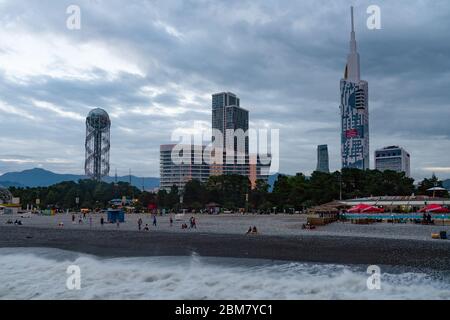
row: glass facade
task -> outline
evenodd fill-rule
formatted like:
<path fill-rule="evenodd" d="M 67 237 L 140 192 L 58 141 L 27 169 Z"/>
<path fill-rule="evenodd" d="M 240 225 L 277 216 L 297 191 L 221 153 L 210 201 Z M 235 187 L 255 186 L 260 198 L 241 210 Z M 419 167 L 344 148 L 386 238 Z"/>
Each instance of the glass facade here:
<path fill-rule="evenodd" d="M 317 149 L 317 158 L 318 160 L 317 167 L 316 171 L 321 172 L 328 173 L 330 172 L 329 165 L 329 161 L 328 146 L 326 145 L 319 145 Z"/>
<path fill-rule="evenodd" d="M 248 111 L 240 107 L 240 100 L 235 94 L 227 92 L 228 93 L 222 93 L 214 94 L 212 98 L 212 128 L 221 132 L 223 136 L 223 147 L 226 148 L 228 144 L 227 137 L 227 130 L 233 130 L 234 133 L 238 130 L 242 130 L 242 132 L 247 133 L 249 128 L 249 115 Z M 239 144 L 243 142 L 234 136 L 234 141 L 229 143 L 233 145 L 234 159 L 233 163 L 231 163 L 229 158 L 227 162 L 226 153 L 226 149 L 224 153 L 223 165 L 217 166 L 215 172 L 218 174 L 232 174 L 249 175 L 249 162 L 248 158 L 249 148 L 248 136 L 245 137 L 244 148 L 240 147 Z M 238 155 L 238 151 L 242 151 L 244 149 L 244 154 Z"/>

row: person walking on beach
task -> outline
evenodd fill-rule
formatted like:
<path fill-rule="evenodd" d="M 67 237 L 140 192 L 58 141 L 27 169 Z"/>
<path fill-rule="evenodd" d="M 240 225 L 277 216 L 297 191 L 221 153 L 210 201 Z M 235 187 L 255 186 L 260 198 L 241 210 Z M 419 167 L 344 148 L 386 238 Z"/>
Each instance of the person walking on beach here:
<path fill-rule="evenodd" d="M 75 214 L 72 214 L 72 223 L 75 223 Z"/>
<path fill-rule="evenodd" d="M 89 219 L 89 223 L 91 229 L 92 227 L 92 217 L 90 214 Z"/>
<path fill-rule="evenodd" d="M 170 227 L 174 226 L 173 225 L 173 219 L 171 215 L 170 217 Z"/>
<path fill-rule="evenodd" d="M 138 223 L 138 227 L 139 231 L 141 231 L 141 227 L 143 222 L 141 218 L 139 218 Z"/>
<path fill-rule="evenodd" d="M 105 218 L 101 217 L 100 222 L 100 223 L 103 228 L 104 223 L 104 219 Z"/>
<path fill-rule="evenodd" d="M 196 227 L 196 221 L 195 217 L 192 217 L 191 225 L 191 229 L 192 228 L 198 229 Z"/>
<path fill-rule="evenodd" d="M 157 226 L 157 222 L 156 215 L 154 215 L 153 218 L 153 226 L 157 227 L 155 226 Z"/>
<path fill-rule="evenodd" d="M 118 230 L 120 227 L 120 222 L 121 221 L 117 220 L 117 225 L 116 223 Z"/>

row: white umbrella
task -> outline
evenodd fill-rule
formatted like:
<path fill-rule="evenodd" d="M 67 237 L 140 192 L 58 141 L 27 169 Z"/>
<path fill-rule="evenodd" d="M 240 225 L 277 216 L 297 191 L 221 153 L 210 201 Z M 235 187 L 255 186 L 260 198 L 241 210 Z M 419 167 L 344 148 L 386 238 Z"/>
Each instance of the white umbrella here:
<path fill-rule="evenodd" d="M 447 189 L 440 187 L 434 187 L 427 190 L 428 191 L 432 191 L 433 193 L 433 199 L 435 196 L 436 191 L 447 191 Z"/>

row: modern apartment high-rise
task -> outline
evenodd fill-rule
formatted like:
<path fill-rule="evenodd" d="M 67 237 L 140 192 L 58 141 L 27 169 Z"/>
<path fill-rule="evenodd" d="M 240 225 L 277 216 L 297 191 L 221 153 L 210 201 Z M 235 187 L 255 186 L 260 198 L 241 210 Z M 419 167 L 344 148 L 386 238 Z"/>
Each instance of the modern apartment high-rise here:
<path fill-rule="evenodd" d="M 405 172 L 406 177 L 411 177 L 410 166 L 410 154 L 404 149 L 398 146 L 389 146 L 375 151 L 375 169 L 381 171 L 391 170 L 398 172 Z"/>
<path fill-rule="evenodd" d="M 316 171 L 325 173 L 329 173 L 330 171 L 329 166 L 329 162 L 328 145 L 319 145 L 317 148 L 317 167 Z"/>
<path fill-rule="evenodd" d="M 368 96 L 368 83 L 360 78 L 360 57 L 358 53 L 354 25 L 353 7 L 351 7 L 351 29 L 350 52 L 347 59 L 344 78 L 340 81 L 341 102 L 340 106 L 341 118 L 341 140 L 342 168 L 356 168 L 365 170 L 370 168 L 369 137 L 369 119 Z"/>
<path fill-rule="evenodd" d="M 249 149 L 250 143 L 248 135 L 249 125 L 249 112 L 240 106 L 240 100 L 234 93 L 228 92 L 223 92 L 212 95 L 212 129 L 221 133 L 222 137 L 222 143 L 215 144 L 223 148 L 223 160 L 221 164 L 212 164 L 210 168 L 211 175 L 223 175 L 234 174 L 248 176 L 253 186 L 255 186 L 257 180 L 262 180 L 268 182 L 268 178 L 271 164 L 261 164 L 261 158 L 256 154 L 250 154 Z M 217 141 L 213 131 L 212 143 Z M 266 155 L 270 158 L 272 155 Z"/>
<path fill-rule="evenodd" d="M 212 165 L 211 170 L 211 174 L 215 175 L 230 174 L 249 175 L 249 142 L 247 134 L 249 127 L 249 111 L 240 107 L 240 99 L 234 94 L 230 92 L 223 92 L 212 95 L 212 129 L 222 134 L 222 142 L 218 141 L 213 132 L 212 140 L 216 145 L 223 148 L 223 164 Z M 229 131 L 234 135 L 228 136 Z M 232 160 L 227 155 L 232 155 Z M 237 135 L 242 134 L 241 139 Z M 234 141 L 228 141 L 231 137 Z"/>

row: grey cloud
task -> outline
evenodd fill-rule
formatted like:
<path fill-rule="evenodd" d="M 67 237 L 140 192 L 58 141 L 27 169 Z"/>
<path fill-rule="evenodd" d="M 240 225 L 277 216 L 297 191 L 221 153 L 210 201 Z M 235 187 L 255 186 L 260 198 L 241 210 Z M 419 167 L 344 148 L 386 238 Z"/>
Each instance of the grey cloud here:
<path fill-rule="evenodd" d="M 249 109 L 252 124 L 266 124 L 281 129 L 281 172 L 292 173 L 299 171 L 311 172 L 315 166 L 315 145 L 329 143 L 332 168 L 339 169 L 339 81 L 343 74 L 349 39 L 349 22 L 348 1 L 182 1 L 79 1 L 82 11 L 82 30 L 73 33 L 65 28 L 65 9 L 72 1 L 45 0 L 37 2 L 23 1 L 9 1 L 0 6 L 0 25 L 16 23 L 10 31 L 25 30 L 31 34 L 61 37 L 75 44 L 101 43 L 127 61 L 131 61 L 145 72 L 145 77 L 121 73 L 112 81 L 102 69 L 92 70 L 96 80 L 71 80 L 40 75 L 22 83 L 12 82 L 0 72 L 1 101 L 38 117 L 38 121 L 33 122 L 11 113 L 0 119 L 4 134 L 3 141 L 12 141 L 9 152 L 37 158 L 49 169 L 78 173 L 82 172 L 84 128 L 83 123 L 34 108 L 29 101 L 38 100 L 49 102 L 65 110 L 85 115 L 91 107 L 104 107 L 113 117 L 111 165 L 126 174 L 130 166 L 137 174 L 158 175 L 159 144 L 170 142 L 171 131 L 178 127 L 191 127 L 194 121 L 210 121 L 210 94 L 219 91 L 233 91 L 241 97 L 242 106 Z M 357 36 L 364 79 L 368 80 L 370 94 L 372 150 L 390 144 L 403 144 L 413 155 L 414 173 L 419 178 L 429 174 L 423 167 L 449 167 L 448 139 L 450 69 L 450 8 L 447 1 L 380 1 L 383 30 L 371 31 L 365 28 L 366 9 L 373 1 L 359 1 L 357 7 Z M 45 164 L 45 158 L 68 158 L 72 164 Z M 186 110 L 174 115 L 158 113 L 157 105 L 170 110 Z M 143 94 L 143 86 L 160 89 L 155 95 Z M 191 94 L 194 100 L 186 103 L 182 91 Z M 136 108 L 144 109 L 144 115 L 133 112 Z M 0 164 L 0 171 L 4 171 L 6 164 Z M 132 129 L 127 132 L 118 128 Z"/>

